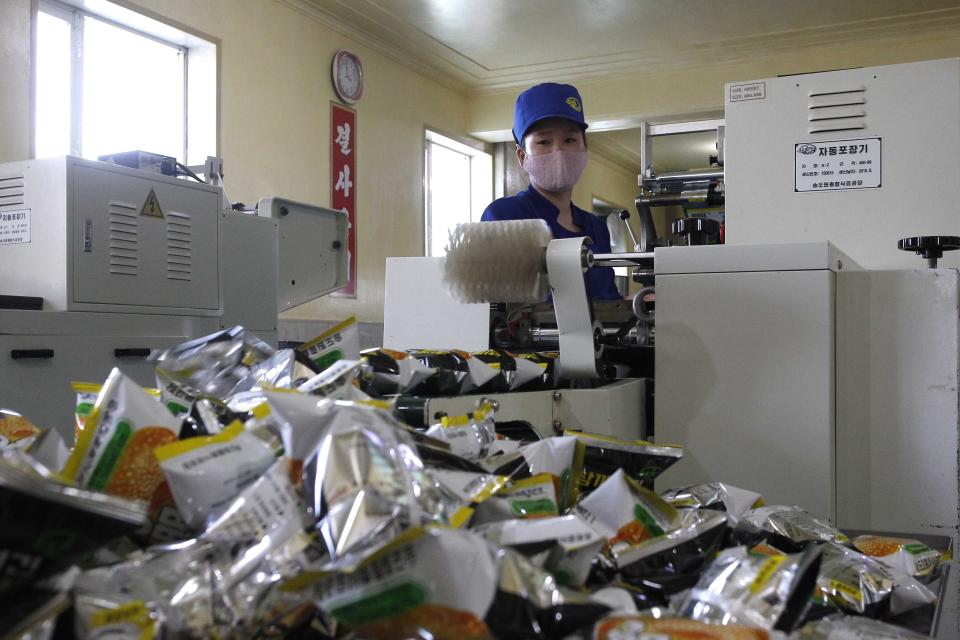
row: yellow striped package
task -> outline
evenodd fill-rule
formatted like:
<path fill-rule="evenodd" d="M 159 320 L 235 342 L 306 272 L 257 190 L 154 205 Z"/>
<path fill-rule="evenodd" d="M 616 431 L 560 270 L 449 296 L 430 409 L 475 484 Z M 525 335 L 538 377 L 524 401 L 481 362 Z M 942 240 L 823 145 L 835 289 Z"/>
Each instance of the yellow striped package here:
<path fill-rule="evenodd" d="M 611 475 L 600 487 L 585 497 L 572 510 L 608 539 L 608 546 L 614 551 L 621 547 L 627 548 L 661 536 L 682 526 L 682 520 L 675 509 L 654 493 L 628 477 L 620 470 Z"/>
<path fill-rule="evenodd" d="M 450 519 L 450 524 L 455 527 L 461 527 L 469 523 L 479 505 L 486 501 L 507 485 L 508 481 L 506 477 L 460 470 L 434 468 L 430 470 L 432 477 L 446 490 L 452 494 L 458 502 L 452 510 L 453 514 Z"/>
<path fill-rule="evenodd" d="M 494 636 L 484 619 L 494 601 L 498 577 L 497 563 L 490 547 L 476 534 L 462 530 L 417 528 L 410 530 L 368 558 L 350 573 L 319 573 L 305 589 L 315 603 L 340 623 L 353 629 L 358 636 L 370 640 L 394 640 L 402 638 L 432 638 L 436 640 L 492 640 Z"/>
<path fill-rule="evenodd" d="M 316 370 L 321 372 L 339 360 L 345 359 L 358 360 L 360 355 L 359 344 L 359 331 L 355 317 L 351 316 L 342 322 L 332 327 L 318 336 L 297 347 L 297 351 L 305 355 L 315 366 Z"/>
<path fill-rule="evenodd" d="M 792 555 L 775 552 L 754 550 L 742 546 L 725 549 L 708 566 L 677 608 L 678 615 L 702 622 L 746 625 L 789 633 L 802 623 L 816 583 L 821 557 L 821 548 L 810 544 L 804 552 Z"/>
<path fill-rule="evenodd" d="M 243 488 L 257 480 L 275 461 L 277 451 L 266 440 L 245 429 L 243 423 L 236 421 L 216 435 L 196 437 L 181 440 L 156 448 L 155 454 L 172 493 L 181 517 L 192 529 L 203 529 L 210 517 L 227 506 Z"/>
<path fill-rule="evenodd" d="M 152 541 L 184 539 L 187 529 L 178 513 L 169 489 L 154 453 L 155 448 L 177 440 L 181 424 L 160 402 L 118 369 L 114 369 L 106 380 L 67 460 L 62 474 L 80 486 L 127 498 L 148 502 L 150 518 L 154 525 L 145 536 Z"/>
<path fill-rule="evenodd" d="M 497 440 L 494 421 L 494 405 L 489 402 L 483 402 L 477 410 L 463 415 L 442 417 L 439 424 L 434 424 L 427 429 L 426 435 L 449 444 L 452 452 L 474 462 L 487 455 L 491 446 Z"/>
<path fill-rule="evenodd" d="M 514 548 L 552 573 L 560 584 L 577 587 L 583 586 L 587 579 L 593 561 L 607 540 L 575 514 L 540 518 L 507 520 L 488 524 L 472 529 L 495 545 Z"/>
<path fill-rule="evenodd" d="M 499 455 L 493 455 L 479 461 L 482 466 L 493 474 L 504 475 L 516 480 L 543 473 L 549 473 L 553 477 L 557 508 L 566 509 L 571 503 L 571 488 L 572 468 L 577 441 L 576 437 L 551 437 L 524 445 L 513 451 Z"/>

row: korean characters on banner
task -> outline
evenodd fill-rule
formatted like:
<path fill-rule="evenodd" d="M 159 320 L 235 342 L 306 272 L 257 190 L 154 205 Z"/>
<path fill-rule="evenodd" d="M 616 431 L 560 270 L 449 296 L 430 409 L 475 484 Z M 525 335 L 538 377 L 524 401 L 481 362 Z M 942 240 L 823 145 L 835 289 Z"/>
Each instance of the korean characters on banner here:
<path fill-rule="evenodd" d="M 357 261 L 356 190 L 357 186 L 356 163 L 356 112 L 341 105 L 331 102 L 331 208 L 343 211 L 348 215 L 348 225 L 349 277 L 346 285 L 330 295 L 341 297 L 355 298 L 357 294 Z"/>

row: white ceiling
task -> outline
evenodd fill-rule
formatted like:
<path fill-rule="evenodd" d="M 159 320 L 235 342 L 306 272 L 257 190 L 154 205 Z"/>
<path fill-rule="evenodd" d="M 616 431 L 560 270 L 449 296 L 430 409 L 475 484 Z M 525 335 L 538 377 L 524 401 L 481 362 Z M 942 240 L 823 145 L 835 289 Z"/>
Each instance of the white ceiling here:
<path fill-rule="evenodd" d="M 661 70 L 734 61 L 796 48 L 913 33 L 960 26 L 960 0 L 281 0 L 366 44 L 449 85 L 465 91 L 497 90 L 552 79 L 576 80 L 606 74 L 620 74 L 650 68 Z"/>
<path fill-rule="evenodd" d="M 822 44 L 916 34 L 960 27 L 960 0 L 279 0 L 342 33 L 446 85 L 464 92 L 500 91 L 551 80 L 567 82 L 653 70 L 660 71 L 739 61 Z M 660 172 L 707 166 L 716 133 L 705 132 L 654 138 L 652 154 L 656 170 Z M 639 170 L 639 130 L 590 131 L 590 147 L 631 170 Z"/>

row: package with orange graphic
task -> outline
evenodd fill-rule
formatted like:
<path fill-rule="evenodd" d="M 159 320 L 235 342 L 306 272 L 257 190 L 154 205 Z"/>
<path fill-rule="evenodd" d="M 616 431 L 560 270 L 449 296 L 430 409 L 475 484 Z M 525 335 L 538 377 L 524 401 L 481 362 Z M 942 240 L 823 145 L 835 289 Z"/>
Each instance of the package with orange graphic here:
<path fill-rule="evenodd" d="M 114 369 L 106 380 L 69 456 L 63 474 L 80 486 L 131 499 L 139 499 L 148 503 L 150 517 L 155 525 L 147 537 L 152 541 L 179 540 L 187 532 L 173 502 L 171 494 L 154 452 L 155 448 L 176 441 L 182 424 L 166 407 L 118 369 Z"/>

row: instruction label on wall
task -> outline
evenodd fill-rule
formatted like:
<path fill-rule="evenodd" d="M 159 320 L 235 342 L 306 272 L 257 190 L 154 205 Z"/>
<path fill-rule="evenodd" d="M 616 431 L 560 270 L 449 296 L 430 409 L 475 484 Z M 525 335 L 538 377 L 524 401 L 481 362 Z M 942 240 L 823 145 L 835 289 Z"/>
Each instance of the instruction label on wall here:
<path fill-rule="evenodd" d="M 859 139 L 809 142 L 795 144 L 795 192 L 848 190 L 874 188 L 882 187 L 882 138 L 876 137 Z"/>
<path fill-rule="evenodd" d="M 31 209 L 23 209 L 21 210 L 12 210 L 0 212 L 0 245 L 7 244 L 31 243 Z"/>

